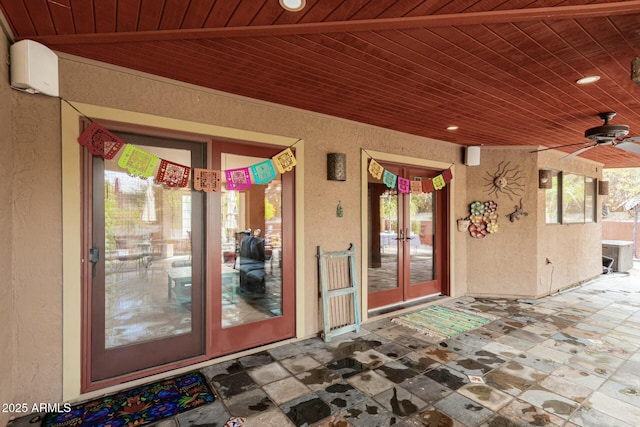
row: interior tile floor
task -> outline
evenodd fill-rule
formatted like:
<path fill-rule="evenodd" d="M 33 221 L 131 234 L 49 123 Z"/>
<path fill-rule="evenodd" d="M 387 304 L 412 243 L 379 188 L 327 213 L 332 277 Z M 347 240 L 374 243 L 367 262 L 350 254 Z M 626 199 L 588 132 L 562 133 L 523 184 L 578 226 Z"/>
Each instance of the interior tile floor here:
<path fill-rule="evenodd" d="M 363 324 L 361 332 L 342 335 L 326 343 L 318 338 L 307 339 L 201 369 L 219 398 L 214 403 L 158 423 L 156 427 L 223 426 L 231 416 L 246 417 L 245 426 L 427 426 L 450 427 L 469 426 L 640 426 L 640 262 L 628 274 L 618 273 L 606 275 L 574 289 L 535 300 L 463 297 L 437 303 L 498 315 L 499 319 L 453 339 L 441 340 L 418 333 L 392 322 L 392 315 Z M 470 376 L 481 377 L 482 383 L 470 382 Z"/>

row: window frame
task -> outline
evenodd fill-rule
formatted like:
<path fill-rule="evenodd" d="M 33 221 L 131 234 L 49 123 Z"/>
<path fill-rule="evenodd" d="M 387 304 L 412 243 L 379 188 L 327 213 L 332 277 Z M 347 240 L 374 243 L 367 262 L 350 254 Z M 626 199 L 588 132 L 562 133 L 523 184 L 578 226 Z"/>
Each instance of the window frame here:
<path fill-rule="evenodd" d="M 597 188 L 598 180 L 597 178 L 577 173 L 572 173 L 554 170 L 552 177 L 552 189 L 547 191 L 545 198 L 545 222 L 547 225 L 560 224 L 583 224 L 596 223 L 598 219 L 597 210 Z M 582 177 L 582 182 L 581 193 L 573 197 L 581 202 L 582 208 L 581 218 L 572 219 L 567 211 L 567 201 L 566 192 L 568 185 L 567 180 L 571 177 Z M 549 210 L 549 200 L 555 199 L 556 203 L 555 212 Z M 548 197 L 548 191 L 556 191 L 556 196 Z"/>
<path fill-rule="evenodd" d="M 562 224 L 562 171 L 554 170 L 552 172 L 552 188 L 545 191 L 545 223 L 550 225 L 555 224 Z M 555 200 L 555 207 L 554 211 L 550 212 L 548 202 L 551 200 Z M 555 197 L 549 195 L 550 192 L 555 192 Z"/>

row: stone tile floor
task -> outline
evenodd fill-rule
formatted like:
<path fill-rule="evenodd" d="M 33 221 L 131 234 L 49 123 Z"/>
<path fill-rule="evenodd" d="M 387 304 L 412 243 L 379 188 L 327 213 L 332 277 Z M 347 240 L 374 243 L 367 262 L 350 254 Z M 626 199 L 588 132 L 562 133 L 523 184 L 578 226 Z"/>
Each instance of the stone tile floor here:
<path fill-rule="evenodd" d="M 342 335 L 327 343 L 318 338 L 308 339 L 202 369 L 219 397 L 215 403 L 157 423 L 155 427 L 223 426 L 231 416 L 246 417 L 245 426 L 407 426 L 599 426 L 640 426 L 640 263 L 628 275 L 616 273 L 602 277 L 572 290 L 536 300 L 517 300 L 465 297 L 447 301 L 443 304 L 498 315 L 499 319 L 455 338 L 442 341 L 392 323 L 391 316 L 363 324 L 362 332 Z M 481 376 L 483 383 L 470 382 L 469 376 Z"/>
<path fill-rule="evenodd" d="M 630 273 L 604 276 L 575 289 L 536 300 L 515 300 L 465 297 L 449 301 L 444 304 L 497 315 L 500 319 L 455 338 L 442 341 L 392 323 L 392 316 L 364 324 L 361 332 L 346 334 L 326 343 L 319 338 L 309 339 L 202 369 L 221 399 L 196 414 L 190 413 L 159 423 L 159 427 L 195 425 L 223 425 L 230 416 L 246 417 L 246 426 L 402 426 L 640 426 L 640 263 Z M 485 383 L 471 383 L 468 376 L 480 376 Z"/>

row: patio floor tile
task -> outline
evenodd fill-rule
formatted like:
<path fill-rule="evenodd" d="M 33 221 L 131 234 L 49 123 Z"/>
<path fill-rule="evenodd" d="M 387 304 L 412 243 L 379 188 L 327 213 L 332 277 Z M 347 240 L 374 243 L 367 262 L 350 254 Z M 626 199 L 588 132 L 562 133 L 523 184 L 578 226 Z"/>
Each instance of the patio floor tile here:
<path fill-rule="evenodd" d="M 627 427 L 638 425 L 640 418 L 640 263 L 628 275 L 616 274 L 606 275 L 567 291 L 535 300 L 464 297 L 446 301 L 447 306 L 496 315 L 499 319 L 452 339 L 445 340 L 421 334 L 392 322 L 393 313 L 363 324 L 362 331 L 335 337 L 328 344 L 318 337 L 290 343 L 236 359 L 218 363 L 201 369 L 217 395 L 216 402 L 154 423 L 153 427 L 178 427 L 202 425 L 224 425 L 231 416 L 246 417 L 245 426 L 285 427 L 290 426 L 395 426 L 507 427 L 524 425 L 578 427 L 602 426 Z M 32 425 L 30 416 L 10 422 L 9 427 Z"/>

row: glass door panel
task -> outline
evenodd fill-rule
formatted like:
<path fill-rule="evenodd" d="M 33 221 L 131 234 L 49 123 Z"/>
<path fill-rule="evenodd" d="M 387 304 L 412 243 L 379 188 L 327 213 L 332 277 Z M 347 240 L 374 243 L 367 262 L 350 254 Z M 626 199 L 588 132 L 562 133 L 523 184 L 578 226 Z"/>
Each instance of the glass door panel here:
<path fill-rule="evenodd" d="M 295 170 L 282 174 L 278 174 L 268 183 L 257 185 L 253 179 L 250 186 L 240 190 L 230 190 L 223 175 L 222 191 L 212 197 L 213 220 L 217 228 L 213 230 L 211 272 L 212 300 L 211 355 L 222 355 L 293 337 L 295 333 L 295 296 L 294 197 Z M 213 146 L 213 168 L 223 170 L 249 168 L 271 158 L 282 149 L 233 143 L 215 142 Z"/>
<path fill-rule="evenodd" d="M 264 186 L 255 184 L 243 191 L 229 191 L 225 189 L 221 195 L 222 237 L 221 241 L 222 259 L 221 271 L 222 295 L 222 327 L 226 328 L 268 319 L 282 315 L 282 270 L 281 266 L 282 238 L 282 184 L 279 176 Z M 234 166 L 247 167 L 265 159 L 257 159 L 252 157 L 224 155 L 226 161 L 233 161 Z"/>
<path fill-rule="evenodd" d="M 92 182 L 91 221 L 90 245 L 94 254 L 92 270 L 87 287 L 90 291 L 89 367 L 89 383 L 99 381 L 204 354 L 203 311 L 204 277 L 203 270 L 204 255 L 202 234 L 204 219 L 204 195 L 189 188 L 170 188 L 154 183 L 153 178 L 145 179 L 131 176 L 114 161 L 92 156 L 86 160 L 91 166 L 87 181 Z M 125 141 L 161 158 L 190 167 L 204 167 L 204 149 L 202 144 L 130 134 L 120 134 Z"/>
<path fill-rule="evenodd" d="M 399 246 L 398 227 L 399 222 L 398 195 L 396 190 L 389 190 L 385 185 L 381 186 L 370 186 L 371 197 L 376 199 L 371 200 L 372 207 L 371 215 L 377 215 L 370 226 L 375 228 L 370 235 L 374 241 L 371 247 L 371 257 L 368 270 L 368 290 L 370 294 L 379 292 L 392 290 L 398 288 L 398 250 Z"/>
<path fill-rule="evenodd" d="M 409 248 L 410 278 L 410 285 L 414 285 L 434 280 L 435 279 L 434 258 L 434 249 L 435 235 L 437 228 L 435 222 L 436 216 L 434 215 L 435 207 L 433 193 L 424 193 L 420 194 L 410 194 L 410 216 L 409 221 L 410 225 Z"/>
<path fill-rule="evenodd" d="M 192 312 L 191 307 L 192 268 L 191 237 L 191 197 L 189 189 L 169 189 L 154 183 L 152 178 L 145 180 L 128 175 L 112 160 L 106 160 L 104 173 L 105 199 L 105 345 L 106 349 L 149 341 L 190 332 Z M 163 269 L 167 271 L 166 281 L 160 273 Z M 171 158 L 177 157 L 180 150 L 170 150 L 177 152 Z M 164 281 L 166 286 L 159 285 Z"/>
<path fill-rule="evenodd" d="M 440 274 L 446 270 L 446 250 L 442 235 L 446 235 L 446 203 L 444 203 L 448 189 L 427 193 L 399 193 L 394 189 L 390 189 L 369 176 L 370 181 L 368 185 L 369 197 L 369 265 L 367 278 L 368 288 L 368 305 L 371 310 L 442 292 L 446 285 L 446 274 Z M 404 167 L 384 163 L 384 168 L 397 175 L 409 179 L 430 179 L 441 172 L 424 168 Z"/>

